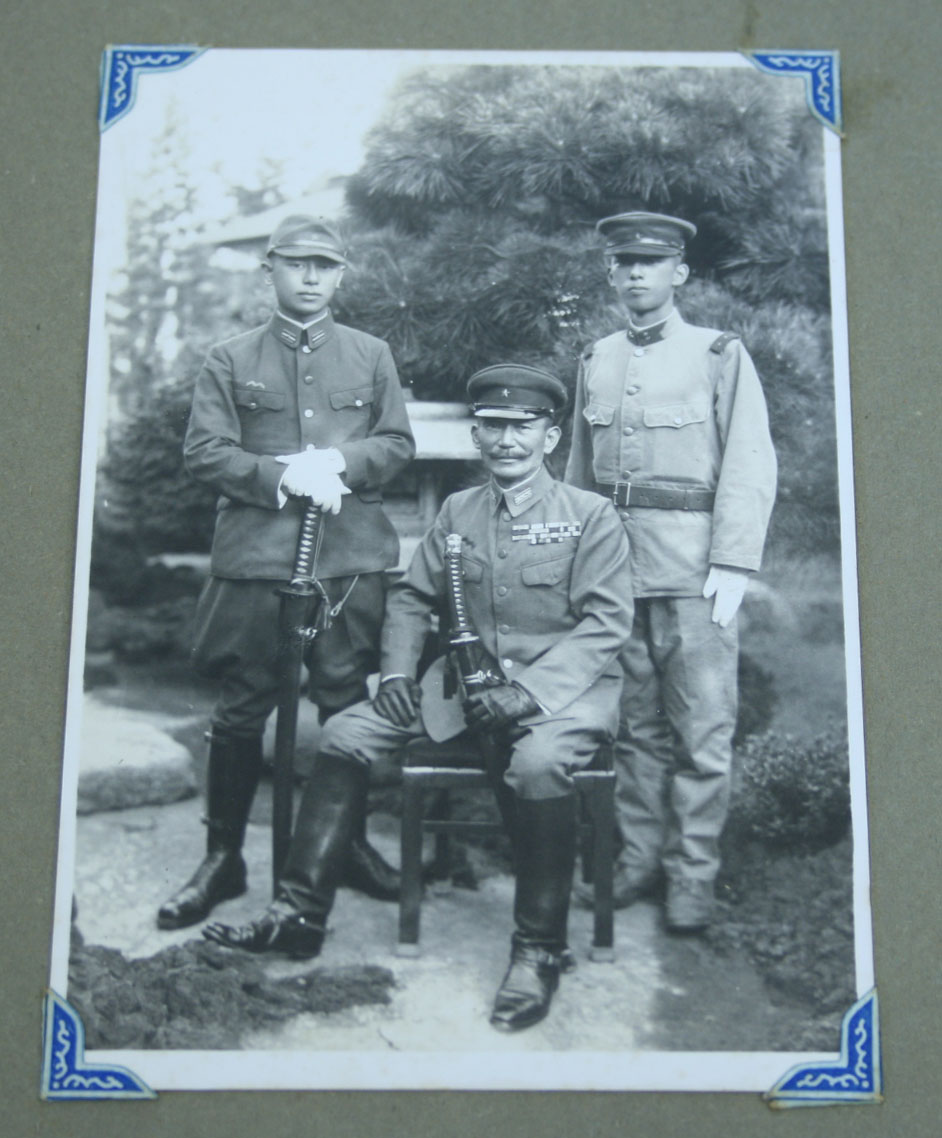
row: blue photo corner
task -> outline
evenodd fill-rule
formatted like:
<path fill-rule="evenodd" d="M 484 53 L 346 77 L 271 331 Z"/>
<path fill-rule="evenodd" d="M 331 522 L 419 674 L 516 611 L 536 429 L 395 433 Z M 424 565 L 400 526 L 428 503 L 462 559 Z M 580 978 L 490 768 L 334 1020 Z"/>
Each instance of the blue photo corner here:
<path fill-rule="evenodd" d="M 839 53 L 835 51 L 789 51 L 749 51 L 743 53 L 757 68 L 767 74 L 802 78 L 805 84 L 808 106 L 814 116 L 824 125 L 842 136 L 842 110 Z"/>
<path fill-rule="evenodd" d="M 43 1007 L 43 1057 L 40 1098 L 49 1101 L 103 1100 L 107 1099 L 142 1100 L 156 1099 L 157 1094 L 132 1072 L 123 1067 L 105 1067 L 91 1066 L 85 1062 L 85 1042 L 84 1029 L 80 1016 L 68 1002 L 52 990 L 47 990 Z"/>
<path fill-rule="evenodd" d="M 144 73 L 176 71 L 190 63 L 206 49 L 187 45 L 122 45 L 109 47 L 103 52 L 99 117 L 99 127 L 102 132 L 124 117 L 133 107 L 136 97 L 139 77 Z"/>
<path fill-rule="evenodd" d="M 763 1098 L 774 1110 L 800 1106 L 854 1104 L 879 1104 L 884 1100 L 876 989 L 871 989 L 853 1005 L 845 1015 L 842 1024 L 840 1058 L 837 1062 L 817 1062 L 798 1065 L 790 1069 Z"/>

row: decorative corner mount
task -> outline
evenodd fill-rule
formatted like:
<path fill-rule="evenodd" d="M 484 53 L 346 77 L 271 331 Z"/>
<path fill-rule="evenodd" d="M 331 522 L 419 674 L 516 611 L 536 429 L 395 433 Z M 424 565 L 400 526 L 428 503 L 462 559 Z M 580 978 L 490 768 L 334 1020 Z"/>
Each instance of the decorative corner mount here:
<path fill-rule="evenodd" d="M 809 109 L 825 126 L 842 136 L 842 113 L 839 56 L 838 51 L 813 51 L 787 50 L 783 51 L 748 51 L 743 53 L 757 68 L 766 73 L 776 75 L 799 76 L 804 79 Z"/>
<path fill-rule="evenodd" d="M 156 1093 L 128 1069 L 121 1067 L 95 1067 L 85 1063 L 84 1028 L 78 1013 L 67 1001 L 51 990 L 46 991 L 43 1009 L 43 1058 L 40 1097 L 48 1101 L 123 1099 L 156 1099 Z"/>
<path fill-rule="evenodd" d="M 780 1109 L 799 1106 L 882 1103 L 883 1091 L 877 996 L 876 990 L 872 989 L 853 1005 L 845 1015 L 842 1023 L 840 1059 L 836 1062 L 816 1062 L 793 1067 L 763 1097 L 772 1109 Z"/>
<path fill-rule="evenodd" d="M 138 76 L 144 72 L 178 70 L 191 62 L 206 49 L 185 45 L 119 45 L 109 47 L 103 52 L 99 117 L 100 132 L 106 130 L 131 110 L 136 99 Z"/>

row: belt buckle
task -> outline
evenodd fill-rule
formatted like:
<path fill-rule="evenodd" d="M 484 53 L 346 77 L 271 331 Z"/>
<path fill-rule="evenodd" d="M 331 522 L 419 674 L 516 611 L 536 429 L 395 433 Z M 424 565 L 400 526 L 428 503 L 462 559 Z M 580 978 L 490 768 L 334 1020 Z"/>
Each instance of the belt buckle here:
<path fill-rule="evenodd" d="M 613 499 L 614 504 L 618 507 L 627 508 L 629 504 L 631 484 L 630 481 L 623 482 L 617 481 L 614 486 Z"/>

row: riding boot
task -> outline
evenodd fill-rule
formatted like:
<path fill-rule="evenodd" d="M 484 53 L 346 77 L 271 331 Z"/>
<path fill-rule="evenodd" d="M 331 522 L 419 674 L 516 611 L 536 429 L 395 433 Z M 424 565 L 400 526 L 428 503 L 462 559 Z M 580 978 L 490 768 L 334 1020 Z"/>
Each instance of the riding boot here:
<path fill-rule="evenodd" d="M 366 798 L 364 795 L 362 812 L 356 820 L 349 856 L 341 884 L 377 900 L 394 902 L 399 900 L 400 890 L 400 872 L 388 863 L 366 837 Z"/>
<path fill-rule="evenodd" d="M 516 882 L 514 914 L 516 928 L 513 935 L 510 965 L 496 997 L 490 1023 L 499 1030 L 514 1031 L 532 1026 L 546 1016 L 568 953 L 567 944 L 568 909 L 576 852 L 576 794 L 542 800 L 517 799 Z"/>
<path fill-rule="evenodd" d="M 400 900 L 400 873 L 385 860 L 376 848 L 369 843 L 366 834 L 367 803 L 364 797 L 362 814 L 357 819 L 348 861 L 341 884 L 377 900 L 394 902 Z M 332 693 L 331 705 L 318 704 L 319 721 L 322 726 L 334 715 L 368 696 L 365 682 L 356 686 L 348 685 L 342 699 L 338 700 L 336 691 Z M 315 692 L 319 699 L 323 698 L 322 694 Z"/>
<path fill-rule="evenodd" d="M 280 951 L 298 957 L 312 957 L 319 954 L 326 930 L 326 923 L 347 864 L 357 818 L 364 807 L 369 777 L 368 767 L 352 760 L 322 752 L 317 757 L 302 798 L 286 864 L 279 881 L 274 902 L 258 919 L 240 928 L 215 922 L 203 928 L 203 936 L 220 944 L 253 952 Z"/>
<path fill-rule="evenodd" d="M 211 735 L 207 774 L 207 855 L 189 881 L 158 909 L 157 924 L 160 929 L 174 929 L 189 926 L 203 920 L 217 903 L 240 895 L 246 891 L 246 868 L 241 853 L 249 813 L 262 769 L 262 746 L 260 737 L 234 735 L 215 727 Z"/>

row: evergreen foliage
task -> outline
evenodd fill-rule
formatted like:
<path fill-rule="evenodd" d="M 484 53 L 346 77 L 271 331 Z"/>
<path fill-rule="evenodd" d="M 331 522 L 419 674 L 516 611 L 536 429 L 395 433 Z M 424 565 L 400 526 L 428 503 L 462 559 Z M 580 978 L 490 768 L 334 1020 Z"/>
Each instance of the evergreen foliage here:
<path fill-rule="evenodd" d="M 807 111 L 801 87 L 771 82 L 752 71 L 473 66 L 421 72 L 402 85 L 385 120 L 372 131 L 364 165 L 348 184 L 355 262 L 339 299 L 342 317 L 389 340 L 404 377 L 420 398 L 461 398 L 470 372 L 497 360 L 518 360 L 554 369 L 572 389 L 583 346 L 625 324 L 606 281 L 594 226 L 599 217 L 638 208 L 677 214 L 696 222 L 699 232 L 688 253 L 693 278 L 677 297 L 681 311 L 690 322 L 739 333 L 756 362 L 767 394 L 782 476 L 771 538 L 793 552 L 836 548 L 838 529 L 826 228 L 820 131 Z"/>
<path fill-rule="evenodd" d="M 468 374 L 501 359 L 547 366 L 573 387 L 582 348 L 625 323 L 606 280 L 594 227 L 598 217 L 635 208 L 675 213 L 695 221 L 700 231 L 689 252 L 693 278 L 678 295 L 679 307 L 691 322 L 739 332 L 756 362 L 767 394 L 781 477 L 771 539 L 793 552 L 835 550 L 838 531 L 821 131 L 805 107 L 802 84 L 743 70 L 532 66 L 448 66 L 416 72 L 400 88 L 369 137 L 365 162 L 348 183 L 351 266 L 334 304 L 337 318 L 388 340 L 404 380 L 419 398 L 462 399 Z M 146 176 L 147 196 L 133 205 L 125 289 L 111 306 L 112 394 L 121 410 L 101 471 L 96 543 L 119 541 L 125 554 L 208 548 L 214 497 L 182 472 L 181 447 L 193 381 L 209 345 L 264 321 L 271 301 L 258 275 L 226 273 L 211 260 L 212 249 L 193 240 L 200 214 L 188 178 L 179 122 L 170 121 Z M 279 166 L 271 162 L 251 187 L 230 187 L 236 213 L 251 213 L 278 200 Z M 560 471 L 566 448 L 559 448 L 553 467 Z"/>

